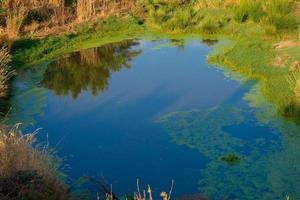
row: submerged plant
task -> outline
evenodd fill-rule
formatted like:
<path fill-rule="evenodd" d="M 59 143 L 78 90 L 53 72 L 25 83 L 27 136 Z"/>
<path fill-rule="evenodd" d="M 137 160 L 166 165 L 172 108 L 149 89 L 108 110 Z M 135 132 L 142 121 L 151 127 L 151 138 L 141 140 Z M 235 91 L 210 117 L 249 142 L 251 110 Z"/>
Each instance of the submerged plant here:
<path fill-rule="evenodd" d="M 232 154 L 228 154 L 230 155 L 224 156 L 222 157 L 221 160 L 226 162 L 227 163 L 231 165 L 238 163 L 240 161 L 240 157 L 236 156 L 238 155 Z"/>

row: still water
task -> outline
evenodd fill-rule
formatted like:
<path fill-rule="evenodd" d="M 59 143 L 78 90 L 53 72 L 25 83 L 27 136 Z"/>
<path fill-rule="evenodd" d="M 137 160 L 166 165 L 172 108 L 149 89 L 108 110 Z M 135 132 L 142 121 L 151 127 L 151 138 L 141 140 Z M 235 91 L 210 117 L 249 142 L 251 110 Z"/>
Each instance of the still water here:
<path fill-rule="evenodd" d="M 294 199 L 300 198 L 300 128 L 292 122 L 286 121 L 277 115 L 276 108 L 261 95 L 259 85 L 255 82 L 244 78 L 228 70 L 207 63 L 207 57 L 214 42 L 190 39 L 186 40 L 132 40 L 109 44 L 96 48 L 86 49 L 20 70 L 14 84 L 14 94 L 11 101 L 12 108 L 9 117 L 10 123 L 23 122 L 24 131 L 30 131 L 40 128 L 38 139 L 56 149 L 59 156 L 65 159 L 65 171 L 71 182 L 83 176 L 92 176 L 112 184 L 114 192 L 118 194 L 132 194 L 135 189 L 136 181 L 138 177 L 144 186 L 150 184 L 155 193 L 164 190 L 168 190 L 172 180 L 176 181 L 173 196 L 177 198 L 187 195 L 196 197 L 205 196 L 211 199 L 284 199 L 285 195 L 290 195 Z"/>

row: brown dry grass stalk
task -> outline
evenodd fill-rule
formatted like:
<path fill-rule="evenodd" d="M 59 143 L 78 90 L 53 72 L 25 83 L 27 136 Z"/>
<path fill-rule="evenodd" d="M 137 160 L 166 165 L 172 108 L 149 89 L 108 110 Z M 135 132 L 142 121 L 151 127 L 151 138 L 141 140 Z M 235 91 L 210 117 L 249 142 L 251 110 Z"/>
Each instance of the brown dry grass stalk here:
<path fill-rule="evenodd" d="M 9 174 L 14 171 L 18 171 L 35 170 L 40 175 L 47 177 L 55 177 L 57 174 L 59 166 L 56 157 L 52 156 L 49 152 L 48 147 L 38 148 L 34 148 L 33 145 L 35 141 L 35 136 L 37 132 L 32 133 L 28 134 L 22 134 L 19 129 L 19 124 L 13 127 L 12 129 L 8 130 L 2 127 L 0 130 L 0 176 L 4 176 Z"/>
<path fill-rule="evenodd" d="M 76 9 L 77 15 L 77 19 L 78 21 L 82 21 L 91 18 L 96 13 L 95 9 L 95 5 L 96 1 L 94 0 L 77 0 L 77 5 Z"/>
<path fill-rule="evenodd" d="M 0 199 L 27 199 L 36 200 L 41 199 L 45 200 L 56 199 L 65 199 L 67 200 L 71 198 L 70 193 L 59 177 L 59 173 L 60 161 L 50 151 L 47 146 L 39 147 L 34 147 L 36 132 L 28 134 L 22 134 L 19 129 L 19 125 L 15 125 L 12 129 L 8 129 L 2 126 L 0 128 Z"/>
<path fill-rule="evenodd" d="M 6 20 L 6 32 L 8 37 L 12 39 L 19 37 L 19 35 L 23 22 L 23 21 L 25 17 L 26 12 L 25 8 L 20 8 L 20 9 L 12 11 L 8 11 L 7 13 Z"/>
<path fill-rule="evenodd" d="M 139 181 L 137 178 L 137 190 L 134 194 L 134 200 L 153 200 L 152 190 L 150 185 L 148 185 L 147 189 L 147 193 L 146 190 L 144 190 L 141 191 L 139 183 Z M 164 191 L 160 193 L 160 198 L 161 196 L 162 200 L 171 200 L 171 197 L 174 184 L 174 183 L 173 179 L 171 185 L 169 192 L 170 193 L 164 192 Z"/>
<path fill-rule="evenodd" d="M 4 97 L 7 95 L 8 91 L 8 81 L 11 77 L 13 75 L 13 71 L 11 69 L 9 65 L 9 63 L 11 60 L 11 59 L 8 48 L 6 47 L 2 47 L 0 50 L 0 97 Z"/>

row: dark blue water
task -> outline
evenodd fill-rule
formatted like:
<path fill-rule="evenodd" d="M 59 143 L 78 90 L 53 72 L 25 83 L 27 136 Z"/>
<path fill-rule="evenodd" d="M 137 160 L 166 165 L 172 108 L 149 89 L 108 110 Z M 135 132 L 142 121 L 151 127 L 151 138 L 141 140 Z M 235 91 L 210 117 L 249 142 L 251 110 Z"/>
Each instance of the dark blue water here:
<path fill-rule="evenodd" d="M 40 142 L 48 142 L 51 147 L 56 148 L 58 155 L 65 159 L 65 171 L 69 176 L 69 183 L 85 175 L 104 180 L 113 185 L 114 192 L 118 194 L 132 194 L 135 190 L 136 181 L 138 177 L 144 186 L 150 184 L 155 193 L 169 189 L 171 180 L 175 180 L 174 197 L 196 194 L 214 199 L 283 199 L 286 194 L 296 198 L 299 194 L 300 176 L 298 167 L 300 163 L 300 142 L 298 134 L 299 128 L 290 122 L 286 122 L 275 114 L 275 108 L 260 95 L 259 85 L 251 80 L 245 80 L 231 72 L 209 64 L 206 58 L 211 48 L 197 40 L 170 41 L 166 40 L 156 41 L 138 40 L 121 42 L 84 50 L 20 70 L 15 81 L 15 94 L 12 99 L 12 110 L 10 116 L 10 123 L 23 122 L 24 131 L 29 131 L 42 128 L 38 137 Z M 234 163 L 227 160 L 233 155 L 238 158 Z"/>

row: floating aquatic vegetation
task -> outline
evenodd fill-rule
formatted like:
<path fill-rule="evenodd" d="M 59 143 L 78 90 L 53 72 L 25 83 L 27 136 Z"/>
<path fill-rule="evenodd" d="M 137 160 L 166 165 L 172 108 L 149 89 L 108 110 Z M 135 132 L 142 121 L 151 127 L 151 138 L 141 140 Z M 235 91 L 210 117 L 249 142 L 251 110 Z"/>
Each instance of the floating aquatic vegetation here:
<path fill-rule="evenodd" d="M 159 121 L 171 137 L 176 143 L 186 145 L 191 148 L 195 148 L 202 154 L 209 158 L 210 162 L 206 166 L 199 175 L 199 188 L 200 192 L 205 194 L 212 198 L 220 199 L 225 198 L 236 199 L 239 195 L 246 199 L 260 198 L 262 194 L 267 197 L 275 197 L 274 192 L 274 188 L 270 188 L 268 180 L 270 165 L 273 164 L 273 152 L 277 151 L 280 145 L 276 139 L 269 140 L 262 137 L 251 141 L 234 135 L 224 130 L 224 127 L 231 126 L 239 126 L 249 119 L 244 118 L 243 107 L 238 107 L 238 104 L 228 104 L 206 109 L 201 109 L 189 111 L 184 111 L 171 113 L 164 116 Z"/>

